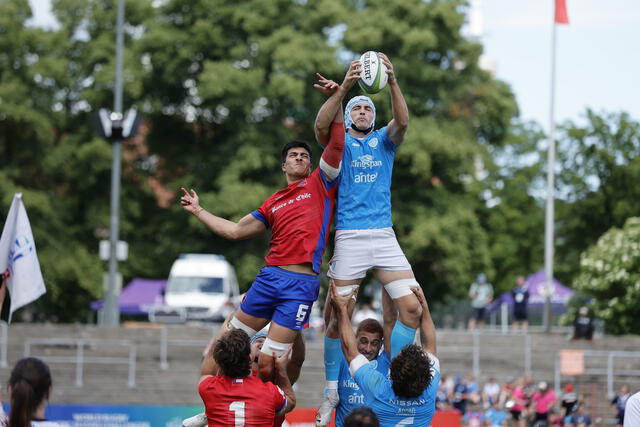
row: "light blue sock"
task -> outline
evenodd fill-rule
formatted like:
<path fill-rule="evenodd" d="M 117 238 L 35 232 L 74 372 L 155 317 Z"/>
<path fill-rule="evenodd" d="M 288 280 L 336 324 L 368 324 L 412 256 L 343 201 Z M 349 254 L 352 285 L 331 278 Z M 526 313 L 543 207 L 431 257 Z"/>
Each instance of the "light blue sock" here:
<path fill-rule="evenodd" d="M 416 329 L 411 328 L 404 324 L 399 320 L 397 320 L 392 330 L 391 337 L 391 358 L 395 357 L 404 347 L 410 344 L 413 344 L 415 339 Z"/>
<path fill-rule="evenodd" d="M 340 339 L 329 338 L 325 336 L 324 339 L 324 353 L 325 377 L 329 388 L 337 388 L 337 384 L 339 377 L 340 363 L 342 356 L 342 351 Z M 334 385 L 334 387 L 330 386 Z"/>

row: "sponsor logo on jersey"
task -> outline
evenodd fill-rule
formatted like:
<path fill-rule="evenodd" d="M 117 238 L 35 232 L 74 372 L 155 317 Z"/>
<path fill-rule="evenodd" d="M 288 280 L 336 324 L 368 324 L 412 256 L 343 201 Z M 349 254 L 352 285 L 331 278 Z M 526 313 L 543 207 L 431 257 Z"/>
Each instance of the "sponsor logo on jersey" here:
<path fill-rule="evenodd" d="M 368 154 L 360 156 L 357 160 L 352 160 L 351 166 L 355 168 L 369 169 L 382 166 L 382 160 L 375 160 L 373 156 Z"/>
<path fill-rule="evenodd" d="M 310 199 L 313 195 L 310 193 L 302 193 L 297 196 L 271 208 L 271 213 L 274 213 L 282 208 L 286 206 L 291 205 L 298 201 L 301 201 L 306 199 Z"/>

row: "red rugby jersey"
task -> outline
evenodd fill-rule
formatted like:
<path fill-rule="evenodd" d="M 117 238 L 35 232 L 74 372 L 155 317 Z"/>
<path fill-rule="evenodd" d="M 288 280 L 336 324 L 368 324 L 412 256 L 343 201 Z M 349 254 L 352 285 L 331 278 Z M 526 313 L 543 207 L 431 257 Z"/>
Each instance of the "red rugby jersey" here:
<path fill-rule="evenodd" d="M 277 386 L 270 382 L 263 382 L 258 377 L 252 376 L 241 378 L 233 378 L 219 375 L 206 378 L 199 385 L 198 389 L 205 406 L 205 411 L 208 421 L 208 427 L 242 425 L 248 427 L 273 427 L 275 414 L 281 410 L 286 404 L 286 398 L 283 391 Z"/>
<path fill-rule="evenodd" d="M 272 235 L 269 251 L 265 259 L 266 265 L 289 265 L 305 263 L 311 263 L 314 271 L 319 274 L 324 250 L 328 242 L 329 230 L 333 214 L 337 180 L 328 182 L 318 167 L 308 178 L 292 184 L 269 197 L 258 210 L 251 212 L 253 216 L 272 229 Z"/>
<path fill-rule="evenodd" d="M 311 263 L 314 272 L 320 273 L 322 257 L 327 244 L 333 214 L 338 178 L 328 181 L 319 167 L 309 177 L 292 184 L 269 197 L 258 210 L 251 212 L 253 216 L 264 223 L 267 228 L 271 227 L 272 235 L 269 251 L 265 259 L 266 265 L 271 266 Z M 343 123 L 333 123 L 331 129 L 331 139 L 323 154 L 324 161 L 333 168 L 338 168 L 341 160 L 345 134 Z"/>

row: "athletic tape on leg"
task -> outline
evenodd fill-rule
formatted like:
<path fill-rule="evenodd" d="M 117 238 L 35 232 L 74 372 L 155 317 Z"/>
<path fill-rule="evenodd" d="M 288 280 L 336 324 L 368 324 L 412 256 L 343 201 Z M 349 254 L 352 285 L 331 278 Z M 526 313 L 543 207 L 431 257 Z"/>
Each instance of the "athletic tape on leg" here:
<path fill-rule="evenodd" d="M 387 291 L 389 295 L 392 299 L 398 299 L 405 296 L 413 294 L 410 288 L 415 288 L 419 287 L 419 283 L 413 278 L 409 279 L 402 279 L 394 281 L 383 286 Z"/>
<path fill-rule="evenodd" d="M 331 383 L 335 382 L 335 387 L 332 387 L 328 384 L 326 388 L 333 388 L 337 389 L 337 382 L 339 378 L 340 364 L 342 357 L 342 351 L 340 339 L 329 338 L 325 336 L 324 339 L 324 354 L 325 378 L 328 383 Z"/>
<path fill-rule="evenodd" d="M 276 357 L 280 357 L 291 347 L 293 343 L 282 343 L 272 340 L 267 337 L 262 346 L 261 352 L 271 356 L 275 354 Z"/>
<path fill-rule="evenodd" d="M 354 284 L 353 285 L 337 286 L 337 293 L 341 296 L 346 296 L 352 293 L 352 291 L 356 290 L 357 291 L 360 285 Z M 352 297 L 355 301 L 357 293 L 352 296 Z"/>
<path fill-rule="evenodd" d="M 246 332 L 250 339 L 251 338 L 258 332 L 256 330 L 250 327 L 239 320 L 234 315 L 229 324 L 231 327 L 236 329 L 240 329 Z"/>

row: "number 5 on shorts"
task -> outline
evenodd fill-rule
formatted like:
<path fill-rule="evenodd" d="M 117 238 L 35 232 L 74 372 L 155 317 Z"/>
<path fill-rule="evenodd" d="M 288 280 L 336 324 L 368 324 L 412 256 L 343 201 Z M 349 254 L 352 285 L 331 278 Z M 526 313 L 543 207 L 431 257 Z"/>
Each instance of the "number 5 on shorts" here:
<path fill-rule="evenodd" d="M 302 322 L 305 318 L 309 309 L 309 306 L 304 304 L 300 304 L 298 310 L 296 317 L 296 321 L 298 322 Z"/>

